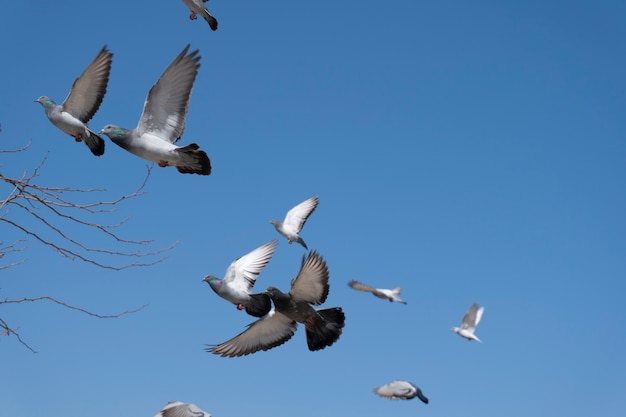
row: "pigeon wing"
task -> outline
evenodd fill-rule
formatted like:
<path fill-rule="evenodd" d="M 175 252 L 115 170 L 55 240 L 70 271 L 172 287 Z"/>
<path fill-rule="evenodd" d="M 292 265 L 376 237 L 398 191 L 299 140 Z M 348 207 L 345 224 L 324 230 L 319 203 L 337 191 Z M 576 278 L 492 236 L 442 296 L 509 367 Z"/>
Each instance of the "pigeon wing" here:
<path fill-rule="evenodd" d="M 62 105 L 64 110 L 80 120 L 85 124 L 92 118 L 99 108 L 102 102 L 107 89 L 112 60 L 112 53 L 108 51 L 105 45 L 96 57 L 79 77 L 75 80 L 69 93 Z"/>
<path fill-rule="evenodd" d="M 350 287 L 356 290 L 374 293 L 378 293 L 378 289 L 369 286 L 360 282 L 353 280 L 348 283 Z"/>
<path fill-rule="evenodd" d="M 329 272 L 325 260 L 315 251 L 311 251 L 307 257 L 303 257 L 302 265 L 298 275 L 291 281 L 291 289 L 289 293 L 295 301 L 303 301 L 315 305 L 321 305 L 326 299 L 329 292 Z"/>
<path fill-rule="evenodd" d="M 479 323 L 482 317 L 484 310 L 484 306 L 482 306 L 477 310 L 476 315 L 474 326 L 477 326 Z"/>
<path fill-rule="evenodd" d="M 472 330 L 475 328 L 477 315 L 477 311 L 478 307 L 477 304 L 473 304 L 468 310 L 464 316 L 462 320 L 461 328 L 464 329 Z"/>
<path fill-rule="evenodd" d="M 172 62 L 167 68 L 156 83 L 152 86 L 146 98 L 143 110 L 137 129 L 139 134 L 151 133 L 173 144 L 182 136 L 185 125 L 185 119 L 187 114 L 192 87 L 198 72 L 200 58 L 198 49 L 188 54 L 189 44 L 183 50 Z"/>
<path fill-rule="evenodd" d="M 272 309 L 267 315 L 249 325 L 246 330 L 228 341 L 206 349 L 209 352 L 225 357 L 238 357 L 254 353 L 261 350 L 265 351 L 281 345 L 290 339 L 297 329 L 297 323 L 284 315 Z"/>
<path fill-rule="evenodd" d="M 285 218 L 283 222 L 283 226 L 295 231 L 296 234 L 300 232 L 303 226 L 311 214 L 315 209 L 319 203 L 319 199 L 316 195 L 300 203 L 288 211 Z"/>
<path fill-rule="evenodd" d="M 274 253 L 278 243 L 276 239 L 257 248 L 245 255 L 234 261 L 229 267 L 224 278 L 225 284 L 233 286 L 242 291 L 249 293 L 252 289 L 258 276 L 262 270 L 270 260 Z"/>

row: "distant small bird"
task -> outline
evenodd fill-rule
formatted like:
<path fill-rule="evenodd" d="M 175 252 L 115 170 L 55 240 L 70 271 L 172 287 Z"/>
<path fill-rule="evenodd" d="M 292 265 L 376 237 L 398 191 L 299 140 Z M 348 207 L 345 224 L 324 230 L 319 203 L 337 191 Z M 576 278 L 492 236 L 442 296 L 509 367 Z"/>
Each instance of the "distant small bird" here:
<path fill-rule="evenodd" d="M 451 330 L 470 341 L 473 340 L 483 343 L 481 341 L 474 333 L 476 327 L 479 323 L 482 317 L 484 310 L 484 306 L 478 307 L 478 305 L 474 303 L 468 310 L 464 316 L 462 320 L 461 327 L 453 327 Z"/>
<path fill-rule="evenodd" d="M 211 414 L 204 411 L 199 408 L 194 404 L 176 401 L 174 402 L 168 402 L 164 408 L 158 413 L 153 417 L 212 417 Z"/>
<path fill-rule="evenodd" d="M 275 252 L 278 242 L 276 239 L 257 248 L 245 255 L 232 262 L 226 271 L 223 280 L 209 274 L 202 280 L 208 283 L 213 290 L 221 297 L 235 304 L 239 310 L 245 309 L 248 314 L 257 317 L 262 317 L 270 311 L 272 306 L 271 300 L 268 295 L 264 293 L 256 294 L 251 294 L 251 291 L 261 270 L 266 266 Z"/>
<path fill-rule="evenodd" d="M 417 397 L 426 404 L 428 404 L 429 400 L 422 392 L 420 388 L 407 381 L 400 380 L 396 380 L 392 382 L 374 389 L 374 392 L 381 397 L 392 400 L 408 400 Z"/>
<path fill-rule="evenodd" d="M 218 27 L 218 21 L 209 13 L 207 7 L 203 4 L 208 2 L 208 0 L 183 0 L 183 2 L 189 9 L 191 13 L 188 17 L 192 20 L 196 20 L 199 13 L 206 21 L 214 32 Z"/>
<path fill-rule="evenodd" d="M 100 156 L 104 153 L 105 141 L 88 127 L 87 122 L 92 119 L 102 103 L 107 88 L 112 61 L 112 54 L 105 45 L 97 56 L 74 82 L 68 95 L 61 105 L 56 104 L 53 100 L 46 96 L 42 96 L 34 101 L 41 104 L 50 122 L 65 133 L 75 138 L 76 142 L 83 141 L 94 155 Z"/>
<path fill-rule="evenodd" d="M 404 304 L 408 303 L 400 298 L 401 287 L 396 287 L 393 289 L 386 289 L 374 288 L 357 281 L 353 280 L 347 284 L 352 288 L 356 290 L 372 293 L 375 296 L 382 299 L 386 299 L 391 302 L 395 301 Z"/>
<path fill-rule="evenodd" d="M 211 164 L 209 158 L 205 152 L 200 150 L 198 145 L 194 143 L 184 146 L 178 146 L 174 145 L 183 134 L 192 86 L 198 73 L 200 57 L 197 50 L 187 54 L 190 45 L 187 45 L 168 67 L 150 90 L 146 98 L 142 114 L 137 127 L 131 130 L 110 124 L 106 125 L 99 133 L 105 134 L 117 145 L 143 159 L 157 163 L 160 167 L 175 166 L 179 172 L 206 175 L 211 175 Z"/>
<path fill-rule="evenodd" d="M 302 228 L 310 215 L 316 208 L 319 202 L 319 198 L 316 195 L 300 203 L 288 211 L 283 222 L 273 219 L 269 222 L 273 224 L 277 231 L 287 239 L 289 244 L 296 242 L 302 245 L 305 249 L 309 250 L 304 241 L 299 235 Z"/>
<path fill-rule="evenodd" d="M 274 303 L 274 308 L 265 316 L 249 325 L 246 330 L 230 340 L 219 345 L 208 348 L 205 350 L 226 357 L 236 357 L 251 354 L 261 350 L 267 350 L 283 344 L 291 338 L 297 329 L 297 323 L 303 323 L 305 327 L 307 342 L 309 350 L 314 351 L 321 350 L 337 341 L 345 324 L 345 315 L 340 307 L 321 309 L 316 310 L 310 305 L 320 305 L 326 300 L 329 290 L 329 273 L 325 260 L 316 252 L 311 252 L 303 261 L 298 275 L 291 281 L 291 290 L 286 294 L 274 287 L 268 287 L 266 292 Z"/>

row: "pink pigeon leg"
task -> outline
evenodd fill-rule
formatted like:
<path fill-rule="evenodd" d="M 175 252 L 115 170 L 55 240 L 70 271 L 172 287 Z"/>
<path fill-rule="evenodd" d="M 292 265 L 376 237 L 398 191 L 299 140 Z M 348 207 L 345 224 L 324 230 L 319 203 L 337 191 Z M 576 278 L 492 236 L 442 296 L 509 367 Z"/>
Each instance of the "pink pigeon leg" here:
<path fill-rule="evenodd" d="M 161 167 L 167 167 L 168 165 L 168 161 L 162 160 L 161 159 L 158 163 L 158 166 Z"/>
<path fill-rule="evenodd" d="M 196 13 L 192 12 L 189 16 L 190 20 L 196 20 L 197 18 L 197 17 Z"/>
<path fill-rule="evenodd" d="M 242 304 L 241 303 L 237 304 L 236 308 L 238 309 L 236 310 L 242 310 L 246 307 Z"/>

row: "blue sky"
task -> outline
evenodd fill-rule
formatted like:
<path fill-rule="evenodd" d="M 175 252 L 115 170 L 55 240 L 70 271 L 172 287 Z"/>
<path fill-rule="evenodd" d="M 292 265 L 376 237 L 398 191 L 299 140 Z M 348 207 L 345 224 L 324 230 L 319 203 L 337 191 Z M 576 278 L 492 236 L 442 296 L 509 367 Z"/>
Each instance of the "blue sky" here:
<path fill-rule="evenodd" d="M 62 102 L 74 80 L 106 43 L 114 55 L 108 93 L 89 126 L 98 130 L 108 123 L 136 127 L 147 90 L 188 42 L 203 55 L 180 145 L 196 142 L 210 155 L 214 173 L 206 178 L 154 167 L 143 196 L 125 203 L 107 219 L 130 219 L 118 232 L 129 239 L 153 239 L 152 250 L 178 243 L 165 260 L 154 266 L 113 271 L 64 258 L 31 240 L 26 250 L 2 261 L 27 261 L 0 273 L 0 299 L 48 295 L 104 315 L 147 305 L 140 313 L 103 321 L 44 302 L 0 307 L 0 316 L 40 353 L 33 354 L 11 337 L 0 337 L 2 364 L 0 388 L 3 416 L 152 416 L 169 400 L 192 402 L 216 416 L 426 416 L 479 415 L 484 417 L 624 415 L 626 320 L 623 298 L 626 273 L 626 138 L 626 58 L 626 5 L 617 1 L 585 2 L 382 2 L 210 1 L 209 8 L 221 26 L 213 33 L 202 19 L 192 22 L 182 1 L 38 1 L 1 3 L 0 35 L 3 63 L 0 91 L 1 149 L 15 149 L 33 140 L 28 152 L 2 155 L 0 172 L 11 177 L 30 171 L 47 155 L 39 180 L 48 185 L 107 189 L 105 197 L 129 193 L 144 180 L 147 163 L 107 141 L 105 154 L 100 159 L 52 126 L 35 100 L 42 94 Z M 241 358 L 223 358 L 204 352 L 205 345 L 223 342 L 242 331 L 252 319 L 215 295 L 201 279 L 207 274 L 221 276 L 232 260 L 279 236 L 268 222 L 314 194 L 321 202 L 301 233 L 311 249 L 317 249 L 329 263 L 331 290 L 324 307 L 342 306 L 347 324 L 338 343 L 320 352 L 308 352 L 302 327 L 284 346 Z M 304 249 L 281 240 L 276 253 L 255 284 L 259 290 L 271 285 L 286 290 L 297 272 Z M 374 395 L 371 389 L 395 379 L 407 379 L 420 386 L 431 403 L 387 401 Z M 486 308 L 477 332 L 484 344 L 469 343 L 450 331 L 474 301 Z M 352 278 L 379 287 L 402 286 L 407 305 L 391 304 L 347 287 Z M 97 234 L 83 236 L 91 246 L 117 247 Z M 2 243 L 25 237 L 0 224 Z"/>

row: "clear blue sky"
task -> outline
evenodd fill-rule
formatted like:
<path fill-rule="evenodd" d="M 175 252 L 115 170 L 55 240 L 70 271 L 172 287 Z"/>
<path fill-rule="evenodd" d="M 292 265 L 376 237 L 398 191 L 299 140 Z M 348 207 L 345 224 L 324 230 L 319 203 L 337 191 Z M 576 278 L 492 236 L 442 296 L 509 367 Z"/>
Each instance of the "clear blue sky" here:
<path fill-rule="evenodd" d="M 142 312 L 111 320 L 98 320 L 47 302 L 0 307 L 0 315 L 40 352 L 34 355 L 11 337 L 0 337 L 0 400 L 3 417 L 152 416 L 169 400 L 191 401 L 217 417 L 334 416 L 611 416 L 626 415 L 626 310 L 624 303 L 626 268 L 626 57 L 626 5 L 620 1 L 435 2 L 346 0 L 337 2 L 210 0 L 209 8 L 221 25 L 214 33 L 203 20 L 190 21 L 182 1 L 36 1 L 1 2 L 0 148 L 13 149 L 33 140 L 25 154 L 1 154 L 1 173 L 15 176 L 32 169 L 48 154 L 39 181 L 49 185 L 107 189 L 111 196 L 131 192 L 144 178 L 147 163 L 107 141 L 105 154 L 100 159 L 52 126 L 35 100 L 42 94 L 63 102 L 73 81 L 106 43 L 114 55 L 108 93 L 89 126 L 99 131 L 107 122 L 135 128 L 148 89 L 187 42 L 202 52 L 201 66 L 192 97 L 182 144 L 197 142 L 212 159 L 213 174 L 207 178 L 154 167 L 144 195 L 119 207 L 110 219 L 131 218 L 119 233 L 131 239 L 154 239 L 153 249 L 179 242 L 162 264 L 116 272 L 68 260 L 33 241 L 10 261 L 25 259 L 25 264 L 0 272 L 0 299 L 47 295 L 105 315 L 149 304 Z M 267 221 L 314 194 L 321 202 L 301 233 L 311 249 L 317 249 L 329 262 L 331 290 L 325 306 L 342 306 L 347 316 L 343 335 L 335 345 L 320 352 L 308 352 L 302 327 L 286 345 L 242 358 L 223 358 L 204 352 L 205 345 L 223 342 L 243 330 L 253 319 L 216 296 L 202 279 L 206 274 L 222 276 L 229 262 L 279 235 Z M 281 239 L 277 252 L 256 283 L 259 291 L 271 285 L 287 290 L 306 251 Z M 373 395 L 373 387 L 402 378 L 419 385 L 431 401 L 392 402 Z M 450 331 L 474 301 L 486 307 L 477 333 L 485 344 L 469 343 Z M 392 304 L 346 286 L 353 278 L 381 288 L 401 285 L 408 305 Z M 0 224 L 1 242 L 25 237 Z M 116 247 L 96 235 L 84 237 L 92 246 Z"/>

